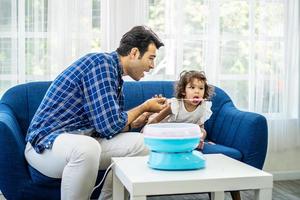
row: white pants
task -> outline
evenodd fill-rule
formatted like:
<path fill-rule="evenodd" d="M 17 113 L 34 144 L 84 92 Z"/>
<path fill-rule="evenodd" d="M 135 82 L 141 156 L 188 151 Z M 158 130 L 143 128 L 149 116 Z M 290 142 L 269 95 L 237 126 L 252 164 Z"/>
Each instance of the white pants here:
<path fill-rule="evenodd" d="M 111 164 L 111 157 L 119 157 L 145 155 L 148 153 L 148 149 L 144 146 L 143 135 L 139 133 L 126 132 L 128 133 L 121 133 L 109 140 L 97 138 L 93 138 L 87 135 L 73 134 L 68 133 L 59 135 L 55 140 L 51 149 L 47 149 L 41 154 L 36 153 L 30 143 L 27 143 L 25 151 L 25 155 L 26 159 L 30 165 L 43 174 L 49 177 L 56 178 L 62 178 L 61 189 L 61 200 L 87 200 L 91 194 L 93 188 L 95 184 L 97 175 L 99 169 L 104 170 Z M 107 200 L 112 198 L 112 175 L 110 171 L 105 181 L 99 199 Z"/>

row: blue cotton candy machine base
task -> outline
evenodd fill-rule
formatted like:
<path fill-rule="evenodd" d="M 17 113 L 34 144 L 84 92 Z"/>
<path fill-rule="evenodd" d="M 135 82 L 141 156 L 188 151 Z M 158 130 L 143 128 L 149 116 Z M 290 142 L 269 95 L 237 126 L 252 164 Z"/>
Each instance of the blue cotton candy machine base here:
<path fill-rule="evenodd" d="M 144 136 L 145 144 L 150 148 L 150 153 L 148 162 L 148 166 L 154 169 L 165 170 L 187 170 L 200 169 L 205 167 L 205 160 L 201 152 L 194 150 L 197 146 L 199 144 L 201 133 L 199 126 L 194 124 L 186 123 L 162 123 L 158 124 L 151 124 L 146 126 L 144 130 Z"/>
<path fill-rule="evenodd" d="M 154 169 L 165 170 L 189 170 L 200 169 L 205 167 L 205 161 L 201 153 L 197 151 L 188 152 L 184 153 L 183 152 L 179 153 L 169 153 L 157 152 L 151 151 L 150 155 L 149 156 L 148 166 Z"/>

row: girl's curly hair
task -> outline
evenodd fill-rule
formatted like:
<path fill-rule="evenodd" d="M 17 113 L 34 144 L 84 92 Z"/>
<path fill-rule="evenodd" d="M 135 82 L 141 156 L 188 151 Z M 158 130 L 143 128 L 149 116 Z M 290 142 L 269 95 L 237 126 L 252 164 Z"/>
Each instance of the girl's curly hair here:
<path fill-rule="evenodd" d="M 198 71 L 193 70 L 189 71 L 182 71 L 180 74 L 180 78 L 177 82 L 175 86 L 175 97 L 179 99 L 184 98 L 183 92 L 184 93 L 185 93 L 185 89 L 187 84 L 191 82 L 193 79 L 197 79 L 203 81 L 205 85 L 205 89 L 203 98 L 209 100 L 211 99 L 214 93 L 214 88 L 213 86 L 208 84 L 207 81 L 204 71 Z"/>

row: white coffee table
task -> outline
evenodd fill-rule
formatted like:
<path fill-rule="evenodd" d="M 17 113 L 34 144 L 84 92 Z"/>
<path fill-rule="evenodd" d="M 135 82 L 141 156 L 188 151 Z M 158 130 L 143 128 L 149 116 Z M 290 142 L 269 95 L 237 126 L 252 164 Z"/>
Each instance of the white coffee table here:
<path fill-rule="evenodd" d="M 251 189 L 255 190 L 255 200 L 272 200 L 272 195 L 273 179 L 272 175 L 268 173 L 250 166 L 221 154 L 205 154 L 206 162 L 206 168 L 204 169 L 187 171 L 165 171 L 155 170 L 148 167 L 147 164 L 148 157 L 133 157 L 111 158 L 114 163 L 113 168 L 113 200 L 119 200 L 124 199 L 128 190 L 131 200 L 146 200 L 146 196 L 151 195 L 176 194 L 211 192 L 212 196 L 212 199 L 219 200 L 224 199 L 224 191 L 247 190 Z"/>

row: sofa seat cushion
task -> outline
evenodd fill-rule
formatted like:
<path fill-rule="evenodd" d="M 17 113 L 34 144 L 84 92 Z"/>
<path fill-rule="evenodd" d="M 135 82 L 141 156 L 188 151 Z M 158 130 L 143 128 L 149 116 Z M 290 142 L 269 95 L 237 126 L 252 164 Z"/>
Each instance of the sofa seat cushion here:
<path fill-rule="evenodd" d="M 33 184 L 36 185 L 46 186 L 48 188 L 58 188 L 60 192 L 61 180 L 62 179 L 56 178 L 52 178 L 44 175 L 34 168 L 32 166 L 28 165 L 29 170 Z M 103 182 L 92 194 L 91 198 L 94 199 L 98 199 L 99 196 L 103 185 Z M 96 182 L 96 185 L 98 185 L 104 176 L 105 172 L 105 170 L 99 170 Z"/>
<path fill-rule="evenodd" d="M 205 154 L 214 154 L 221 153 L 227 156 L 235 159 L 241 161 L 242 159 L 242 154 L 239 150 L 226 146 L 219 144 L 213 144 L 205 143 L 204 147 L 202 152 Z"/>
<path fill-rule="evenodd" d="M 44 175 L 34 168 L 32 166 L 28 165 L 29 166 L 29 170 L 33 183 L 40 185 L 45 185 L 49 187 L 49 186 L 56 187 L 60 187 L 61 181 L 61 179 L 57 178 L 52 178 Z"/>

